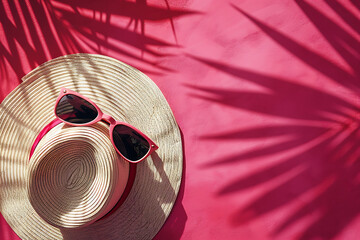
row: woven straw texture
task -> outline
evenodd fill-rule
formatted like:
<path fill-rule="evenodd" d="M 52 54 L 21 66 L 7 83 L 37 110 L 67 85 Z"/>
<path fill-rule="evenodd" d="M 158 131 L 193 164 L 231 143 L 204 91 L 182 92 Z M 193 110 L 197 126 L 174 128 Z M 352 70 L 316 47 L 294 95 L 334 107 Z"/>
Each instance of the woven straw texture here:
<path fill-rule="evenodd" d="M 145 75 L 139 71 L 117 60 L 100 55 L 86 54 L 76 54 L 60 57 L 45 63 L 26 75 L 20 85 L 6 97 L 0 106 L 0 211 L 14 231 L 23 239 L 152 239 L 164 223 L 174 204 L 180 186 L 183 166 L 181 135 L 168 103 L 156 85 Z M 27 192 L 29 165 L 29 155 L 31 147 L 37 135 L 45 125 L 55 118 L 53 108 L 61 87 L 66 87 L 90 98 L 106 113 L 118 120 L 126 122 L 138 128 L 148 136 L 159 146 L 158 150 L 144 161 L 138 164 L 135 181 L 131 191 L 123 204 L 115 212 L 96 222 L 84 227 L 74 229 L 54 227 L 41 218 L 31 205 Z"/>
<path fill-rule="evenodd" d="M 58 125 L 45 135 L 39 143 L 30 161 L 28 169 L 28 193 L 30 201 L 35 211 L 46 221 L 52 225 L 57 227 L 74 228 L 88 225 L 102 217 L 112 209 L 118 201 L 126 186 L 129 174 L 129 163 L 120 157 L 116 152 L 110 140 L 109 129 L 105 123 L 100 122 L 88 127 L 73 127 L 63 124 Z"/>

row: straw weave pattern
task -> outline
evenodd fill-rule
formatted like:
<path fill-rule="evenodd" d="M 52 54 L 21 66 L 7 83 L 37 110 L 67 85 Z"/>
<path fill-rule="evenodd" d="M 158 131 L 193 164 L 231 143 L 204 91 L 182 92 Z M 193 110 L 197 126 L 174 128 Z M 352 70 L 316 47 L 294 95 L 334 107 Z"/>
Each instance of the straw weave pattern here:
<path fill-rule="evenodd" d="M 125 188 L 129 173 L 129 163 L 118 156 L 109 138 L 109 130 L 105 123 L 99 123 L 92 126 L 84 127 L 68 127 L 67 125 L 61 124 L 52 129 L 39 143 L 29 163 L 28 172 L 28 192 L 30 201 L 35 211 L 46 221 L 50 224 L 57 227 L 72 228 L 88 225 L 106 214 L 116 204 Z"/>
<path fill-rule="evenodd" d="M 25 76 L 22 83 L 4 99 L 0 106 L 0 211 L 14 231 L 23 239 L 152 239 L 164 223 L 174 204 L 180 185 L 182 173 L 182 144 L 179 129 L 168 104 L 158 87 L 145 75 L 139 71 L 115 59 L 99 55 L 87 54 L 73 54 L 54 59 L 40 66 Z M 84 227 L 73 229 L 67 229 L 55 227 L 46 222 L 33 208 L 28 197 L 28 187 L 29 155 L 31 146 L 41 129 L 55 117 L 53 108 L 61 87 L 65 87 L 88 97 L 93 101 L 106 113 L 121 121 L 127 122 L 144 132 L 148 136 L 159 146 L 158 150 L 144 161 L 138 164 L 135 181 L 132 189 L 126 200 L 117 211 L 105 218 Z"/>

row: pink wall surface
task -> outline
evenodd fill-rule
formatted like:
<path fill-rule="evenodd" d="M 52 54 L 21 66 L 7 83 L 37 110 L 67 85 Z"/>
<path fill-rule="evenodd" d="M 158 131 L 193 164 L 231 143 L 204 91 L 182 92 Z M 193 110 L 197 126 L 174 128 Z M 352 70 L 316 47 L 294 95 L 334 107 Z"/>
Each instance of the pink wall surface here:
<path fill-rule="evenodd" d="M 183 135 L 184 159 L 184 177 L 177 201 L 169 218 L 155 238 L 159 240 L 175 239 L 252 239 L 360 239 L 360 130 L 359 100 L 360 78 L 360 2 L 356 0 L 321 0 L 317 1 L 285 0 L 142 0 L 131 1 L 111 0 L 92 1 L 85 0 L 2 0 L 0 4 L 0 101 L 21 82 L 21 77 L 43 62 L 62 55 L 81 52 L 102 54 L 113 57 L 137 68 L 147 74 L 161 89 L 172 109 Z M 2 217 L 0 223 L 0 240 L 19 239 Z"/>

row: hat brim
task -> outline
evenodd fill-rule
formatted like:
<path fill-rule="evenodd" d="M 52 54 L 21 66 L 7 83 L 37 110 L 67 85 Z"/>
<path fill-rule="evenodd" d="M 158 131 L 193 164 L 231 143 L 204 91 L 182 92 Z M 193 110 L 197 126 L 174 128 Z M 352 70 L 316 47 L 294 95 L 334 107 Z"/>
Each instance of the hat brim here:
<path fill-rule="evenodd" d="M 138 70 L 110 57 L 92 54 L 74 54 L 57 58 L 47 62 L 38 67 L 25 76 L 22 83 L 4 99 L 0 106 L 0 210 L 6 220 L 20 238 L 27 239 L 152 239 L 160 229 L 169 215 L 177 196 L 181 181 L 183 161 L 181 135 L 171 110 L 165 98 L 154 82 Z M 29 162 L 29 154 L 33 141 L 44 126 L 55 118 L 53 109 L 56 98 L 62 87 L 69 88 L 93 100 L 103 111 L 117 119 L 128 123 L 139 129 L 158 144 L 159 149 L 144 161 L 137 165 L 136 176 L 131 191 L 122 205 L 108 216 L 88 226 L 70 230 L 56 228 L 50 225 L 39 216 L 32 207 L 26 193 L 26 174 Z"/>

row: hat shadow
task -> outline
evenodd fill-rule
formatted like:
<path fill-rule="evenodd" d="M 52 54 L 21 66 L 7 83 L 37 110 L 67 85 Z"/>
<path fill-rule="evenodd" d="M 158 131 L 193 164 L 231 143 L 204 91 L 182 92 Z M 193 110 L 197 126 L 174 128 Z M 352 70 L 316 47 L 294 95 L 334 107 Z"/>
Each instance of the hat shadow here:
<path fill-rule="evenodd" d="M 186 183 L 186 164 L 185 143 L 182 147 L 183 157 L 183 166 L 182 164 L 183 169 L 182 174 L 180 188 L 174 205 L 172 210 L 163 227 L 154 238 L 154 240 L 168 239 L 175 240 L 179 240 L 183 234 L 188 217 L 185 209 L 182 203 L 184 196 L 185 189 Z M 184 143 L 184 138 L 182 130 L 179 128 L 181 136 L 182 143 Z"/>

